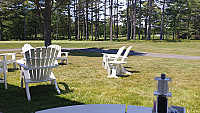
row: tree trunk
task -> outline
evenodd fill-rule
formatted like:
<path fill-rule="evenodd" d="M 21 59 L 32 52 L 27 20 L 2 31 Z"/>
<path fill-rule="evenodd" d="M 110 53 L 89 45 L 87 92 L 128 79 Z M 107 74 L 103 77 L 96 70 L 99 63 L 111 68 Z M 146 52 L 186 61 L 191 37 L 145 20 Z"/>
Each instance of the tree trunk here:
<path fill-rule="evenodd" d="M 97 38 L 99 41 L 99 30 L 100 32 L 99 27 L 100 27 L 99 24 L 99 19 L 100 15 L 99 10 L 100 10 L 99 3 L 100 5 L 100 0 L 98 0 L 97 4 L 98 2 L 97 6 L 97 10 L 98 8 L 97 13 L 97 17 L 98 15 L 97 22 Z"/>
<path fill-rule="evenodd" d="M 116 37 L 118 40 L 119 30 L 119 26 L 118 23 L 119 25 L 118 21 L 119 22 L 118 18 L 119 6 L 118 2 L 120 1 L 117 0 L 117 18 L 116 23 L 117 21 L 117 28 Z"/>
<path fill-rule="evenodd" d="M 134 34 L 133 38 L 135 41 L 136 37 L 136 9 L 137 11 L 136 6 L 136 2 L 138 1 L 135 0 L 134 7 Z"/>
<path fill-rule="evenodd" d="M 161 27 L 160 40 L 162 40 L 163 31 L 163 27 L 164 17 L 164 13 L 165 9 L 164 11 L 165 7 L 165 0 L 164 1 L 162 11 L 162 16 Z"/>
<path fill-rule="evenodd" d="M 2 24 L 0 20 L 0 41 L 2 41 Z"/>
<path fill-rule="evenodd" d="M 86 8 L 86 42 L 88 39 L 88 4 L 87 0 L 85 0 Z"/>
<path fill-rule="evenodd" d="M 127 40 L 130 40 L 130 25 L 129 12 L 129 0 L 127 2 Z"/>
<path fill-rule="evenodd" d="M 70 0 L 67 2 L 69 2 L 68 5 L 68 39 L 71 40 L 71 19 L 70 15 L 71 17 L 70 10 Z"/>
<path fill-rule="evenodd" d="M 82 8 L 83 16 L 83 27 L 82 25 L 83 29 L 82 33 L 83 37 L 83 41 L 85 38 L 85 7 L 84 3 L 85 5 L 85 0 L 83 0 L 83 5 L 82 3 L 83 7 L 82 6 L 83 10 Z"/>
<path fill-rule="evenodd" d="M 24 4 L 23 2 L 23 7 L 24 19 L 24 38 L 22 39 L 26 40 L 26 24 L 25 11 Z"/>
<path fill-rule="evenodd" d="M 113 32 L 112 29 L 112 10 L 113 0 L 111 0 L 110 7 L 110 41 L 112 41 L 113 34 L 111 33 Z"/>
<path fill-rule="evenodd" d="M 132 4 L 131 2 L 131 39 L 133 39 L 133 18 L 134 12 L 133 9 L 134 11 L 133 7 L 134 9 L 133 5 L 133 1 L 135 0 L 131 0 Z"/>
<path fill-rule="evenodd" d="M 148 40 L 152 39 L 151 38 L 151 22 L 152 10 L 152 0 L 150 0 L 150 4 L 149 15 L 149 21 L 148 34 Z"/>
<path fill-rule="evenodd" d="M 104 6 L 105 4 L 104 9 L 105 7 L 104 12 L 104 39 L 106 42 L 106 2 L 108 1 L 105 0 Z"/>
<path fill-rule="evenodd" d="M 93 7 L 93 2 L 91 2 L 91 28 L 92 40 L 93 42 L 93 37 L 94 33 L 93 32 L 93 10 L 94 12 Z"/>
<path fill-rule="evenodd" d="M 56 19 L 57 23 L 57 29 L 56 36 L 56 40 L 58 40 L 58 9 L 57 12 L 57 21 Z"/>
<path fill-rule="evenodd" d="M 80 38 L 80 0 L 78 0 L 78 11 L 77 9 L 78 13 L 77 12 L 78 20 L 78 34 L 77 32 L 78 37 L 77 37 L 79 42 Z"/>
<path fill-rule="evenodd" d="M 24 38 L 22 39 L 26 40 L 26 23 L 25 14 L 24 16 Z"/>
<path fill-rule="evenodd" d="M 50 6 L 51 0 L 45 0 L 45 14 L 46 14 L 44 18 L 45 18 L 44 25 L 44 31 L 45 45 L 46 47 L 50 45 L 51 45 L 51 4 Z"/>
<path fill-rule="evenodd" d="M 176 16 L 174 14 L 174 18 L 173 23 L 174 21 L 173 25 L 174 23 L 173 30 L 173 41 L 175 39 L 175 35 L 176 27 Z"/>
<path fill-rule="evenodd" d="M 145 40 L 147 40 L 147 25 L 148 13 L 149 1 L 150 0 L 147 1 L 146 12 L 145 25 Z"/>
<path fill-rule="evenodd" d="M 95 0 L 95 42 L 97 39 L 97 0 Z"/>
<path fill-rule="evenodd" d="M 78 27 L 77 22 L 78 18 L 77 17 L 77 4 L 76 6 L 77 0 L 73 1 L 75 2 L 74 5 L 74 11 L 75 23 L 75 38 L 77 41 L 77 25 Z"/>
<path fill-rule="evenodd" d="M 139 15 L 139 39 L 140 41 L 141 28 L 141 0 L 140 0 L 140 4 Z"/>

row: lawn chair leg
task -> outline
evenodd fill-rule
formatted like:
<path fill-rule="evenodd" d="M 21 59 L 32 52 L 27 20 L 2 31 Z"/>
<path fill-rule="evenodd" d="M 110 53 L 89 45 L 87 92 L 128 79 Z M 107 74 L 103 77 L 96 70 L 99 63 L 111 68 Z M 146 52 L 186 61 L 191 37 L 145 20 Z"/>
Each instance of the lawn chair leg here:
<path fill-rule="evenodd" d="M 25 86 L 27 97 L 28 101 L 31 101 L 31 98 L 29 88 L 28 83 L 25 82 Z"/>
<path fill-rule="evenodd" d="M 23 89 L 23 72 L 21 70 L 21 89 Z"/>
<path fill-rule="evenodd" d="M 106 77 L 110 77 L 111 76 L 110 73 L 111 73 L 110 66 L 108 66 L 107 70 L 108 72 L 108 76 Z"/>
<path fill-rule="evenodd" d="M 117 75 L 117 68 L 116 70 L 117 66 L 118 65 L 112 64 L 108 64 L 107 68 L 108 66 L 108 76 L 106 77 L 111 78 L 119 78 L 115 75 Z M 112 70 L 110 70 L 110 65 L 112 65 Z M 111 71 L 111 75 L 110 73 Z"/>
<path fill-rule="evenodd" d="M 50 81 L 52 85 L 56 85 L 54 84 L 54 80 L 52 80 Z"/>
<path fill-rule="evenodd" d="M 6 73 L 4 73 L 4 77 L 5 89 L 9 88 L 7 86 L 7 78 Z"/>
<path fill-rule="evenodd" d="M 58 87 L 56 80 L 54 80 L 54 82 L 55 88 L 59 95 L 61 93 Z"/>
<path fill-rule="evenodd" d="M 104 68 L 107 69 L 109 68 L 109 65 L 107 59 L 105 62 Z"/>
<path fill-rule="evenodd" d="M 13 64 L 13 68 L 16 69 L 17 69 L 17 66 L 15 61 Z"/>
<path fill-rule="evenodd" d="M 3 73 L 4 77 L 5 89 L 7 89 L 7 78 L 6 74 L 7 68 L 7 63 L 5 61 L 3 64 Z M 6 60 L 6 57 L 5 58 Z"/>
<path fill-rule="evenodd" d="M 16 69 L 17 69 L 16 60 L 16 54 L 13 54 L 12 57 L 13 61 L 14 60 L 13 64 L 13 68 Z"/>
<path fill-rule="evenodd" d="M 66 60 L 66 64 L 68 64 L 68 57 Z"/>

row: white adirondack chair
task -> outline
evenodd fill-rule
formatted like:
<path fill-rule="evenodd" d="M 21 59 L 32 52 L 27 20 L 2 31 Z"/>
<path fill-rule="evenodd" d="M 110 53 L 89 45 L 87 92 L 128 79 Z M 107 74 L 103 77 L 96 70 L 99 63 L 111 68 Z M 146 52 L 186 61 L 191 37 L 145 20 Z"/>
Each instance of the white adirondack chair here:
<path fill-rule="evenodd" d="M 55 76 L 54 75 L 52 71 L 52 68 L 55 68 L 59 66 L 54 63 L 55 62 L 57 55 L 59 51 L 54 48 L 48 47 L 47 49 L 44 47 L 41 48 L 31 49 L 25 52 L 26 64 L 26 65 L 18 63 L 22 68 L 23 66 L 23 70 L 21 70 L 21 88 L 23 88 L 23 78 L 24 80 L 27 97 L 27 98 L 30 102 L 31 98 L 29 90 L 29 88 L 28 84 L 31 83 L 37 83 L 42 82 L 51 81 L 51 83 L 54 83 L 56 91 L 60 94 L 60 91 L 57 85 Z"/>
<path fill-rule="evenodd" d="M 7 66 L 6 61 L 0 61 L 0 73 L 3 73 L 4 77 L 5 78 L 0 78 L 0 83 L 5 83 L 5 89 L 7 89 L 7 79 L 6 72 Z"/>
<path fill-rule="evenodd" d="M 128 74 L 133 74 L 129 72 L 127 72 L 129 71 L 125 69 L 122 65 L 126 63 L 128 63 L 124 61 L 128 59 L 128 54 L 129 54 L 132 47 L 133 46 L 129 46 L 126 50 L 123 56 L 122 56 L 118 58 L 114 58 L 107 59 L 108 61 L 107 60 L 108 64 L 108 77 L 111 78 L 111 77 L 118 78 L 117 75 L 121 75 L 125 73 Z M 112 61 L 110 60 L 112 59 Z M 112 68 L 112 72 L 111 70 Z"/>
<path fill-rule="evenodd" d="M 57 58 L 55 59 L 60 60 L 62 61 L 59 63 L 63 63 L 66 59 L 66 64 L 68 64 L 68 53 L 70 52 L 61 52 L 61 46 L 57 45 L 51 45 L 48 47 L 53 47 L 57 49 L 59 51 L 58 54 Z M 62 56 L 63 55 L 65 56 Z"/>
<path fill-rule="evenodd" d="M 120 47 L 117 53 L 118 54 L 114 54 L 102 53 L 103 55 L 103 62 L 102 66 L 106 69 L 108 68 L 108 62 L 106 62 L 110 60 L 108 59 L 115 58 L 119 58 L 120 57 L 122 53 L 125 48 L 125 46 L 122 46 L 121 49 Z"/>

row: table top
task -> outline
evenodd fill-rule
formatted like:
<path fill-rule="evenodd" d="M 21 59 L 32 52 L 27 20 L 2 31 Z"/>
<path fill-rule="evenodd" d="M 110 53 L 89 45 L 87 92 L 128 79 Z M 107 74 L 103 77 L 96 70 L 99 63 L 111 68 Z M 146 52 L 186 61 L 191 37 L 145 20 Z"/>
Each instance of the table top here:
<path fill-rule="evenodd" d="M 152 113 L 152 108 L 148 107 L 136 106 L 132 105 L 128 105 L 127 109 L 127 113 Z M 172 104 L 172 108 L 175 109 L 180 113 L 185 113 L 185 108 L 184 107 L 174 106 Z"/>
<path fill-rule="evenodd" d="M 53 108 L 39 111 L 35 112 L 36 113 L 125 113 L 126 110 L 126 105 L 116 104 L 88 104 L 86 105 L 79 105 L 69 106 Z M 152 113 L 152 108 L 150 107 L 137 106 L 133 105 L 128 105 L 127 107 L 127 111 L 126 113 Z M 176 109 L 179 113 L 185 113 L 186 111 L 184 107 L 177 106 L 173 106 L 172 104 L 172 109 Z"/>
<path fill-rule="evenodd" d="M 136 106 L 132 105 L 128 105 L 127 109 L 127 113 L 152 113 L 152 108 L 148 107 Z"/>
<path fill-rule="evenodd" d="M 126 105 L 114 104 L 89 104 L 85 105 L 80 105 L 68 106 L 55 108 L 44 110 L 42 110 L 35 113 L 125 113 L 126 107 Z"/>

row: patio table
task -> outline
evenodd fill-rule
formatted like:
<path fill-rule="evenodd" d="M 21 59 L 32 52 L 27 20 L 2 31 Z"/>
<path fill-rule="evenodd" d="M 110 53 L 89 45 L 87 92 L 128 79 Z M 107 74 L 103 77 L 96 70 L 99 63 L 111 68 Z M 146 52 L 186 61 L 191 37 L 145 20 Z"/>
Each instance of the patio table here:
<path fill-rule="evenodd" d="M 86 105 L 80 105 L 68 106 L 55 108 L 44 110 L 38 111 L 35 113 L 125 113 L 126 107 L 126 105 L 114 104 L 88 104 Z"/>

